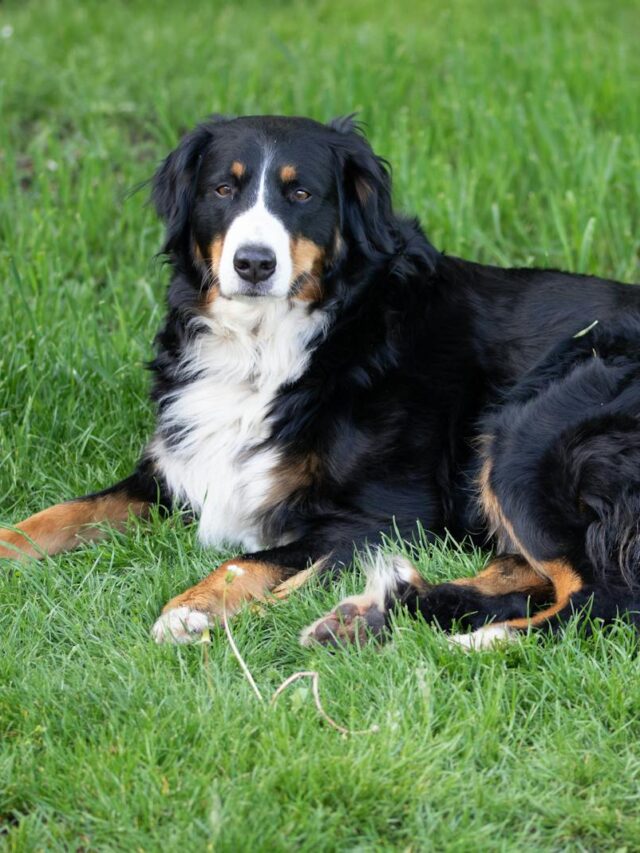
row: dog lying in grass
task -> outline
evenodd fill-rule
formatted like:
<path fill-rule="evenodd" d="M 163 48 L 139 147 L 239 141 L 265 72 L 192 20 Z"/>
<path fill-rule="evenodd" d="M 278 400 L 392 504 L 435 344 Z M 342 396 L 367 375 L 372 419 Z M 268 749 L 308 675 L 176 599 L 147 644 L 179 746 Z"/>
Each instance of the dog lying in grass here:
<path fill-rule="evenodd" d="M 475 649 L 534 627 L 554 631 L 588 603 L 591 617 L 607 622 L 622 614 L 640 624 L 640 287 L 552 270 L 496 268 L 446 256 L 432 246 L 417 223 L 393 212 L 389 171 L 349 117 L 325 125 L 299 117 L 211 118 L 187 135 L 159 168 L 153 180 L 153 201 L 166 226 L 165 252 L 172 270 L 165 320 L 156 339 L 152 395 L 157 411 L 156 429 L 131 476 L 105 490 L 51 507 L 0 533 L 0 556 L 11 559 L 51 555 L 104 535 L 104 522 L 122 528 L 130 514 L 144 516 L 152 506 L 185 509 L 197 518 L 203 545 L 235 544 L 240 554 L 167 603 L 152 632 L 157 642 L 196 641 L 204 629 L 252 599 L 285 595 L 313 575 L 332 577 L 349 566 L 355 549 L 375 549 L 392 531 L 411 538 L 418 521 L 430 534 L 491 539 L 497 554 L 476 577 L 430 585 L 407 560 L 374 554 L 365 593 L 346 600 L 303 632 L 303 642 L 338 644 L 381 634 L 394 607 L 402 606 L 449 631 L 458 625 L 474 630 L 455 639 Z"/>

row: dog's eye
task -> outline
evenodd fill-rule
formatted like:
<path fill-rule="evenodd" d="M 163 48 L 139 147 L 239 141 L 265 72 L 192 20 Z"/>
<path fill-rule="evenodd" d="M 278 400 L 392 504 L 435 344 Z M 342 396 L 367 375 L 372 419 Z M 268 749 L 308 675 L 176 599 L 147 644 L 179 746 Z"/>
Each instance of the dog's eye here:
<path fill-rule="evenodd" d="M 304 202 L 311 198 L 311 194 L 307 191 L 299 187 L 290 194 L 290 198 L 294 201 L 300 202 Z"/>
<path fill-rule="evenodd" d="M 223 198 L 228 197 L 232 195 L 232 187 L 227 184 L 222 184 L 216 187 L 215 191 L 218 196 Z"/>

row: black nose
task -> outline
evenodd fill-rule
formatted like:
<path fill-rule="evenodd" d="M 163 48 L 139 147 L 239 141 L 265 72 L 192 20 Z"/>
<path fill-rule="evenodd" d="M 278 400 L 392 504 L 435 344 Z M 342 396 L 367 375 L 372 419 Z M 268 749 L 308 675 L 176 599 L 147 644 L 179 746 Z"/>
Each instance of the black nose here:
<path fill-rule="evenodd" d="M 248 245 L 239 248 L 234 255 L 233 263 L 236 271 L 241 278 L 252 283 L 256 283 L 264 281 L 270 277 L 276 268 L 276 256 L 270 248 L 258 245 Z"/>

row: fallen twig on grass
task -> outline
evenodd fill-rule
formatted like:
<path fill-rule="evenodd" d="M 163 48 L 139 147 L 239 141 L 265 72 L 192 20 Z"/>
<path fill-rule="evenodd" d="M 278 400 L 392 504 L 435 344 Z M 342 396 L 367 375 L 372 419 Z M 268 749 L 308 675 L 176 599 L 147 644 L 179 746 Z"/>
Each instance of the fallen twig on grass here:
<path fill-rule="evenodd" d="M 223 624 L 224 630 L 234 655 L 238 661 L 246 678 L 260 702 L 264 702 L 264 699 L 248 667 L 238 649 L 233 638 L 226 614 L 225 601 L 225 595 L 223 592 Z"/>
<path fill-rule="evenodd" d="M 283 681 L 271 697 L 269 704 L 273 706 L 288 687 L 299 679 L 306 678 L 311 678 L 314 701 L 319 714 L 330 726 L 345 736 L 350 735 L 362 735 L 374 733 L 379 730 L 379 726 L 375 724 L 366 730 L 351 730 L 337 723 L 325 710 L 320 699 L 319 688 L 319 682 L 320 674 L 316 671 L 311 670 L 295 672 Z M 253 691 L 260 702 L 264 704 L 265 700 L 236 644 L 231 631 L 226 610 L 226 585 L 222 597 L 222 624 L 232 651 Z M 208 651 L 207 647 L 210 643 L 210 634 L 208 629 L 203 632 L 201 642 L 204 646 L 204 662 L 208 667 Z M 226 579 L 227 584 L 233 583 L 234 575 Z"/>
<path fill-rule="evenodd" d="M 273 706 L 281 694 L 293 683 L 301 678 L 308 677 L 312 679 L 312 690 L 316 706 L 319 713 L 328 724 L 344 735 L 362 735 L 378 732 L 379 726 L 375 724 L 366 730 L 351 730 L 342 726 L 330 717 L 324 709 L 321 702 L 319 692 L 319 673 L 316 671 L 299 671 L 288 677 L 276 690 L 271 697 L 270 704 Z"/>

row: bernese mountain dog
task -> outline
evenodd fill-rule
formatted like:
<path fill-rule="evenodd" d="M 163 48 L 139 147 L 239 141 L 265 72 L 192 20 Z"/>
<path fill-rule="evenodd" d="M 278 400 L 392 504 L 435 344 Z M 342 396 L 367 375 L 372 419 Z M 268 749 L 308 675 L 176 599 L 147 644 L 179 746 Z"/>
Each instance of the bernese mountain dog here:
<path fill-rule="evenodd" d="M 152 393 L 158 424 L 132 475 L 108 489 L 49 508 L 0 533 L 0 556 L 11 559 L 48 556 L 105 534 L 105 524 L 123 528 L 131 515 L 144 516 L 154 504 L 198 518 L 200 542 L 213 547 L 233 545 L 241 553 L 168 602 L 151 632 L 157 642 L 189 642 L 248 601 L 284 597 L 312 576 L 334 577 L 352 563 L 355 549 L 369 553 L 369 579 L 364 593 L 345 600 L 303 632 L 302 643 L 340 644 L 379 635 L 388 628 L 391 612 L 399 605 L 448 631 L 471 628 L 455 637 L 460 644 L 476 649 L 536 627 L 557 631 L 573 613 L 582 613 L 586 626 L 622 617 L 640 627 L 640 287 L 547 269 L 502 269 L 447 256 L 432 247 L 418 223 L 393 212 L 389 170 L 350 117 L 324 125 L 303 117 L 212 117 L 183 138 L 154 175 L 152 199 L 166 226 L 164 252 L 172 269 L 166 318 L 156 340 Z M 492 542 L 496 554 L 477 576 L 432 585 L 403 557 L 387 556 L 385 537 L 412 538 L 419 523 L 430 537 L 451 536 Z"/>

